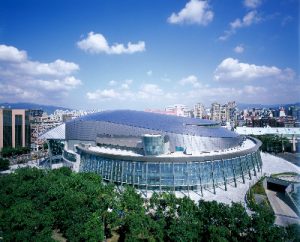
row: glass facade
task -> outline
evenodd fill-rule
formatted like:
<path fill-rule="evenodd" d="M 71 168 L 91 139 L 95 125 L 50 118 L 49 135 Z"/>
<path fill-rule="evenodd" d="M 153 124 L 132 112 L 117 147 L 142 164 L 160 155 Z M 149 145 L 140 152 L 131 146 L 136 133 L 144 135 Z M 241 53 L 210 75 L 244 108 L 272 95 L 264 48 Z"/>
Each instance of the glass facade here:
<path fill-rule="evenodd" d="M 30 111 L 25 111 L 25 145 L 26 147 L 30 147 L 31 142 L 31 138 L 30 123 L 29 117 L 30 115 Z"/>
<path fill-rule="evenodd" d="M 65 150 L 63 152 L 63 158 L 67 160 L 72 162 L 76 162 L 76 155 Z"/>
<path fill-rule="evenodd" d="M 160 135 L 144 135 L 143 138 L 144 149 L 145 155 L 160 155 L 164 153 L 164 141 L 162 136 Z"/>
<path fill-rule="evenodd" d="M 3 146 L 6 147 L 12 147 L 12 111 L 10 110 L 3 110 Z"/>
<path fill-rule="evenodd" d="M 261 170 L 262 162 L 259 151 L 254 152 L 249 154 L 228 159 L 224 159 L 200 161 L 184 161 L 180 162 L 177 157 L 176 162 L 153 162 L 120 160 L 102 157 L 96 154 L 87 153 L 83 151 L 81 155 L 80 172 L 95 172 L 100 175 L 104 180 L 120 184 L 130 184 L 140 189 L 157 190 L 168 190 L 172 191 L 183 190 L 202 190 L 204 188 L 214 188 L 217 186 L 224 186 L 233 181 L 235 185 L 238 178 L 244 181 L 246 178 L 250 179 Z"/>
<path fill-rule="evenodd" d="M 51 149 L 51 154 L 54 156 L 58 155 L 62 155 L 63 153 L 63 149 L 64 145 L 62 141 L 60 140 L 48 140 L 48 144 L 50 151 Z"/>
<path fill-rule="evenodd" d="M 22 136 L 23 138 L 22 131 L 22 122 L 23 118 L 22 115 L 15 115 L 15 147 L 22 147 Z"/>

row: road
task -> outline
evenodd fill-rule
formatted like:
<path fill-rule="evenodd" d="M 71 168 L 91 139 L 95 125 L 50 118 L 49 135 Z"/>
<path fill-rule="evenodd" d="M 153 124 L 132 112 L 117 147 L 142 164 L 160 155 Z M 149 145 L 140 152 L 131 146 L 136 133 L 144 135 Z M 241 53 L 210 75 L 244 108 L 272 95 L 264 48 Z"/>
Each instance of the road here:
<path fill-rule="evenodd" d="M 285 152 L 287 153 L 280 153 L 276 155 L 298 166 L 299 168 L 300 166 L 300 154 L 298 153 L 289 153 Z"/>
<path fill-rule="evenodd" d="M 272 191 L 270 190 L 266 190 L 266 193 L 276 216 L 275 223 L 275 224 L 283 226 L 287 226 L 287 225 L 292 223 L 296 223 L 300 224 L 300 220 L 299 217 L 293 209 L 287 204 L 286 199 L 284 193 Z"/>

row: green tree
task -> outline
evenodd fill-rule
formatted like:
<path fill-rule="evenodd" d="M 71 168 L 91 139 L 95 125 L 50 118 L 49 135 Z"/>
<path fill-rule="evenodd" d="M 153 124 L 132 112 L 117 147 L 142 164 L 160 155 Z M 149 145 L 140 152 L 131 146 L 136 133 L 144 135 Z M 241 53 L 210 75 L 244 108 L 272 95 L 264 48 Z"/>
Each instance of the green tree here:
<path fill-rule="evenodd" d="M 9 169 L 9 165 L 10 163 L 8 159 L 4 159 L 0 158 L 0 171 L 8 170 Z"/>
<path fill-rule="evenodd" d="M 286 229 L 274 225 L 274 213 L 265 207 L 255 207 L 253 215 L 249 216 L 241 204 L 233 203 L 231 206 L 216 202 L 200 201 L 197 205 L 188 197 L 178 198 L 173 194 L 166 193 L 158 194 L 154 193 L 150 199 L 144 199 L 131 187 L 126 187 L 120 191 L 112 184 L 104 184 L 100 176 L 92 173 L 73 173 L 68 167 L 52 171 L 26 168 L 19 169 L 14 173 L 7 175 L 0 176 L 0 227 L 4 241 L 52 241 L 51 236 L 54 230 L 58 230 L 69 241 L 103 241 L 103 237 L 110 238 L 113 232 L 119 232 L 119 241 L 268 241 L 299 241 L 299 226 L 290 226 Z"/>
<path fill-rule="evenodd" d="M 86 241 L 96 242 L 105 240 L 104 239 L 104 228 L 102 220 L 101 222 L 101 217 L 99 212 L 94 212 L 84 225 L 84 236 L 83 236 Z"/>

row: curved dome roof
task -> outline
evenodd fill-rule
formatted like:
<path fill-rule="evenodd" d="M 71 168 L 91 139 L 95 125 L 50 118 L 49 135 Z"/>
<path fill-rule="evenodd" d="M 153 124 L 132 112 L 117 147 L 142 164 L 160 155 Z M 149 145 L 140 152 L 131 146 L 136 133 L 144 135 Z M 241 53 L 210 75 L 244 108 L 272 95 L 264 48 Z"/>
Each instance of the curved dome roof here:
<path fill-rule="evenodd" d="M 202 119 L 189 118 L 155 113 L 139 111 L 127 110 L 115 110 L 113 111 L 105 111 L 91 114 L 81 117 L 75 119 L 68 122 L 68 123 L 84 121 L 99 121 L 125 125 L 152 130 L 159 131 L 190 135 L 210 137 L 237 137 L 238 134 L 221 127 L 219 127 L 218 123 L 214 121 Z"/>

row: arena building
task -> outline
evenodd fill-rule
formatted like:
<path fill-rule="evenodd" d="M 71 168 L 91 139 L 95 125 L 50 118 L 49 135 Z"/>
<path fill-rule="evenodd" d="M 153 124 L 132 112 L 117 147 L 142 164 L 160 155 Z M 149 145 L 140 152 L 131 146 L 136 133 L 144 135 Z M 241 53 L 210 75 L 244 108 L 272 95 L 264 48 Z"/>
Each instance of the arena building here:
<path fill-rule="evenodd" d="M 238 179 L 245 183 L 245 179 L 251 179 L 261 171 L 262 163 L 259 150 L 261 143 L 255 139 L 239 135 L 222 127 L 215 121 L 187 118 L 146 112 L 125 110 L 107 111 L 92 114 L 74 119 L 57 128 L 59 135 L 55 134 L 55 128 L 42 136 L 49 140 L 53 139 L 64 140 L 63 160 L 65 164 L 80 172 L 95 172 L 102 176 L 103 180 L 121 185 L 128 184 L 142 190 L 175 191 L 182 191 L 196 190 L 202 193 L 203 189 L 212 188 L 214 192 L 216 187 L 222 186 L 226 190 L 229 183 L 236 185 Z"/>

